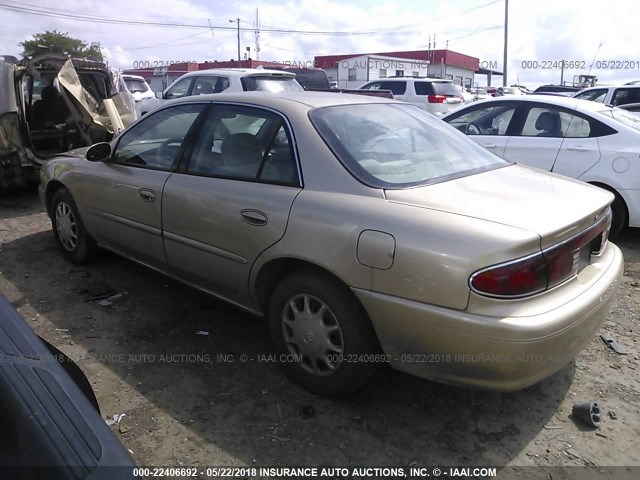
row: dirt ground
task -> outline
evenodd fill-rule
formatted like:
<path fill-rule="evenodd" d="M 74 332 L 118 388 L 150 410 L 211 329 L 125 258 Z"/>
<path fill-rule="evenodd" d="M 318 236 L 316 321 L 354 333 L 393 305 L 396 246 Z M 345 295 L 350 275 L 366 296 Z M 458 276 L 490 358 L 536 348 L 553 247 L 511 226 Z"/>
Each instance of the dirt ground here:
<path fill-rule="evenodd" d="M 613 336 L 631 352 L 627 356 L 614 353 L 597 336 L 574 362 L 549 379 L 520 392 L 504 394 L 470 391 L 434 383 L 383 368 L 371 384 L 350 398 L 338 400 L 317 397 L 290 382 L 267 356 L 271 351 L 267 327 L 260 320 L 125 259 L 108 253 L 97 263 L 78 268 L 64 261 L 56 250 L 48 218 L 41 208 L 33 190 L 0 199 L 0 291 L 10 300 L 35 331 L 74 359 L 87 375 L 97 395 L 103 418 L 127 414 L 112 428 L 140 465 L 217 465 L 280 466 L 303 465 L 442 465 L 534 467 L 521 469 L 499 468 L 499 478 L 581 478 L 581 469 L 541 469 L 562 466 L 640 466 L 640 385 L 639 381 L 640 229 L 629 229 L 618 241 L 624 252 L 627 269 L 602 332 Z M 584 427 L 570 417 L 572 404 L 579 401 L 597 401 L 603 410 L 600 430 Z M 107 292 L 123 295 L 105 307 L 90 298 Z M 617 478 L 640 478 L 640 468 L 616 470 Z"/>

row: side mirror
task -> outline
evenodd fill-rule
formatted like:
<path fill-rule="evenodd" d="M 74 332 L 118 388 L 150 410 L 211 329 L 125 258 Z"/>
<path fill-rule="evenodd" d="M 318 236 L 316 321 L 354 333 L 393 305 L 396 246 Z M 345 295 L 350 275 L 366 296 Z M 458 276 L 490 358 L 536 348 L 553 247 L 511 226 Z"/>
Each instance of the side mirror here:
<path fill-rule="evenodd" d="M 155 97 L 158 99 L 163 99 L 163 93 L 162 91 L 158 91 L 156 92 L 155 93 Z"/>
<path fill-rule="evenodd" d="M 85 156 L 88 161 L 95 162 L 100 162 L 105 161 L 109 159 L 111 155 L 111 145 L 105 142 L 101 142 L 93 145 L 86 152 Z"/>

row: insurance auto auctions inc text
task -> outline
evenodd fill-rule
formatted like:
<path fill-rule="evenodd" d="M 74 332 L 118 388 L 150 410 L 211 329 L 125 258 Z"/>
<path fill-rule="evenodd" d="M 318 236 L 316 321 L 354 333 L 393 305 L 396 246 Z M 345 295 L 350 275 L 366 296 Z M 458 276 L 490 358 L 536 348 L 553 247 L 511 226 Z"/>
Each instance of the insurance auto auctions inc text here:
<path fill-rule="evenodd" d="M 432 478 L 465 477 L 479 478 L 486 477 L 496 477 L 497 468 L 493 467 L 424 467 L 416 466 L 414 467 L 254 467 L 242 468 L 243 478 L 258 479 L 271 479 L 290 478 L 309 479 L 313 478 L 324 479 L 382 478 L 389 479 L 412 478 Z M 217 474 L 212 476 L 218 478 L 234 478 L 218 474 L 225 472 L 217 471 L 208 473 Z"/>

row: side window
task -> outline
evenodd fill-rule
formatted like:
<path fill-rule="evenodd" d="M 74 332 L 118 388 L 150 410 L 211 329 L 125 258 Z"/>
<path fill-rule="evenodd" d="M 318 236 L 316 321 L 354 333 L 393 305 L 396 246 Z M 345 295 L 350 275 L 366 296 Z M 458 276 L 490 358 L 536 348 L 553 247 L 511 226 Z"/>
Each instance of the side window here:
<path fill-rule="evenodd" d="M 289 134 L 281 117 L 273 113 L 256 108 L 240 106 L 218 106 L 211 111 L 194 147 L 186 170 L 188 173 L 209 175 L 241 180 L 251 180 L 290 185 L 297 184 L 295 161 Z"/>
<path fill-rule="evenodd" d="M 204 76 L 202 77 L 197 77 L 192 91 L 192 95 L 197 95 L 210 94 L 215 93 L 215 87 L 219 77 L 211 76 Z"/>
<path fill-rule="evenodd" d="M 563 111 L 550 108 L 538 107 L 534 107 L 529 110 L 522 132 L 522 136 L 534 136 L 560 138 L 587 138 L 591 136 L 592 128 L 590 121 L 580 116 L 574 115 Z"/>
<path fill-rule="evenodd" d="M 187 95 L 190 87 L 194 80 L 194 77 L 189 77 L 183 79 L 179 81 L 168 90 L 165 96 L 166 99 L 172 99 L 179 98 L 183 97 Z"/>
<path fill-rule="evenodd" d="M 134 166 L 142 166 L 162 170 L 172 170 L 176 167 L 181 146 L 189 130 L 204 107 L 202 104 L 190 104 L 166 108 L 150 115 L 131 129 L 123 134 L 117 145 L 113 162 Z"/>
<path fill-rule="evenodd" d="M 590 122 L 586 119 L 579 116 L 569 114 L 564 112 L 560 112 L 561 120 L 563 125 L 562 128 L 565 138 L 587 138 L 591 136 L 592 130 Z"/>
<path fill-rule="evenodd" d="M 415 81 L 414 84 L 416 95 L 432 95 L 433 93 L 433 88 L 431 82 Z"/>
<path fill-rule="evenodd" d="M 636 103 L 640 102 L 640 88 L 624 88 L 622 89 L 616 89 L 611 102 L 613 106 L 623 105 L 631 103 Z"/>
<path fill-rule="evenodd" d="M 596 89 L 594 90 L 589 90 L 581 92 L 574 97 L 576 98 L 583 99 L 603 103 L 607 93 L 607 89 Z"/>
<path fill-rule="evenodd" d="M 370 90 L 379 90 L 381 87 L 381 82 L 373 82 L 363 87 L 363 89 Z"/>
<path fill-rule="evenodd" d="M 528 112 L 521 134 L 523 136 L 532 136 L 562 138 L 564 135 L 563 126 L 566 127 L 568 120 L 563 123 L 561 114 L 567 116 L 558 110 L 540 107 L 533 107 Z"/>
<path fill-rule="evenodd" d="M 406 91 L 407 85 L 407 81 L 385 81 L 381 83 L 380 89 L 385 90 L 391 90 L 394 95 L 404 95 Z"/>
<path fill-rule="evenodd" d="M 500 105 L 476 108 L 466 113 L 448 121 L 448 123 L 468 135 L 506 135 L 507 130 L 517 106 L 508 104 L 506 105 Z"/>

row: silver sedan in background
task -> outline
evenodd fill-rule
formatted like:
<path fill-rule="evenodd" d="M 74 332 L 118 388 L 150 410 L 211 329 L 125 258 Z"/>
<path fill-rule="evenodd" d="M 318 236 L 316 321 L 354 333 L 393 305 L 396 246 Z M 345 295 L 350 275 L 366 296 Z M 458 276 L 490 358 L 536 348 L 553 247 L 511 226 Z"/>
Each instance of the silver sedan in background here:
<path fill-rule="evenodd" d="M 266 318 L 277 353 L 290 360 L 282 365 L 294 380 L 320 394 L 346 394 L 368 381 L 381 363 L 436 381 L 499 390 L 518 390 L 546 378 L 564 366 L 590 341 L 603 323 L 623 268 L 622 252 L 608 240 L 613 194 L 571 179 L 507 162 L 482 148 L 452 127 L 416 107 L 397 101 L 342 94 L 305 92 L 274 95 L 250 92 L 197 97 L 171 102 L 137 122 L 116 139 L 55 158 L 42 170 L 40 190 L 61 253 L 73 264 L 92 260 L 102 246 Z"/>

